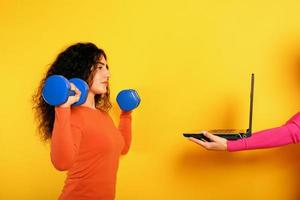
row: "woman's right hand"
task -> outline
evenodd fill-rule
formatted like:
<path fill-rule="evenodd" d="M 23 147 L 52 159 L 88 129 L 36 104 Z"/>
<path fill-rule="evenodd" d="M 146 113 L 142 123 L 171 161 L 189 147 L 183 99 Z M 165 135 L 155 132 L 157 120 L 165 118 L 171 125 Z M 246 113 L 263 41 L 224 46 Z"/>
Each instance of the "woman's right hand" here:
<path fill-rule="evenodd" d="M 70 83 L 71 89 L 73 91 L 75 91 L 75 95 L 73 96 L 69 96 L 66 102 L 65 103 L 60 105 L 59 107 L 70 107 L 70 106 L 78 101 L 79 101 L 81 94 L 80 90 L 72 83 Z"/>

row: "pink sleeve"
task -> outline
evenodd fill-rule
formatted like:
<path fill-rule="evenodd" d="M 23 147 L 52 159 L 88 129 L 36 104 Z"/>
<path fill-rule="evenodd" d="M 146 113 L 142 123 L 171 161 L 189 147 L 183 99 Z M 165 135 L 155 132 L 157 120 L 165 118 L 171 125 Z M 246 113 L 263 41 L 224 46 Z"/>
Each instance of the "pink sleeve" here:
<path fill-rule="evenodd" d="M 124 147 L 122 151 L 122 154 L 126 154 L 129 150 L 131 142 L 131 112 L 126 112 L 122 111 L 120 118 L 119 129 L 123 137 L 125 143 Z"/>
<path fill-rule="evenodd" d="M 293 143 L 298 143 L 300 140 L 300 113 L 298 113 L 290 119 L 286 124 L 280 127 L 264 130 L 256 133 L 251 136 L 251 137 L 238 140 L 234 141 L 227 141 L 227 150 L 231 152 L 234 151 L 257 149 L 268 148 L 282 146 Z"/>
<path fill-rule="evenodd" d="M 81 129 L 75 125 L 71 123 L 71 108 L 63 108 L 55 107 L 55 118 L 54 125 L 52 133 L 51 142 L 51 160 L 55 168 L 61 171 L 69 169 L 73 164 L 76 156 L 78 152 L 79 146 L 81 139 Z"/>

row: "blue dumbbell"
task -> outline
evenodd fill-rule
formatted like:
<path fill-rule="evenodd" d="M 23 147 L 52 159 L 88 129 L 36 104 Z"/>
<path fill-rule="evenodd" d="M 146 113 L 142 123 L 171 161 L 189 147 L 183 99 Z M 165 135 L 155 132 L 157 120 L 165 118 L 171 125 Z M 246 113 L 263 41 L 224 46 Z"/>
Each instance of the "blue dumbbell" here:
<path fill-rule="evenodd" d="M 117 101 L 119 105 L 120 108 L 124 111 L 130 111 L 134 109 L 139 106 L 140 102 L 141 101 L 139 96 L 135 90 L 131 89 L 126 89 L 128 90 L 122 90 L 117 96 Z"/>
<path fill-rule="evenodd" d="M 52 75 L 46 79 L 42 93 L 42 96 L 45 101 L 49 104 L 53 106 L 57 106 L 62 104 L 66 102 L 67 101 L 69 96 L 73 96 L 75 95 L 75 91 L 71 90 L 70 82 L 74 84 L 80 91 L 81 92 L 80 99 L 75 103 L 71 105 L 73 106 L 77 106 L 83 104 L 86 100 L 89 88 L 87 83 L 81 79 L 77 78 L 73 78 L 69 80 L 64 77 L 60 75 Z"/>

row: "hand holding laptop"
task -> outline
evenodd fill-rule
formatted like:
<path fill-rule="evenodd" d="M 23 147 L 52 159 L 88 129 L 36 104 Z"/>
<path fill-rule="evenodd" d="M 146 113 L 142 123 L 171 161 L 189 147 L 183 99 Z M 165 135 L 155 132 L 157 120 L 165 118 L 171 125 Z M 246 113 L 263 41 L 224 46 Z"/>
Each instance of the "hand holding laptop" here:
<path fill-rule="evenodd" d="M 206 131 L 202 131 L 203 135 L 210 140 L 208 141 L 204 140 L 200 140 L 193 137 L 189 137 L 188 139 L 196 143 L 197 144 L 201 145 L 203 147 L 208 150 L 227 150 L 227 139 L 214 135 Z"/>

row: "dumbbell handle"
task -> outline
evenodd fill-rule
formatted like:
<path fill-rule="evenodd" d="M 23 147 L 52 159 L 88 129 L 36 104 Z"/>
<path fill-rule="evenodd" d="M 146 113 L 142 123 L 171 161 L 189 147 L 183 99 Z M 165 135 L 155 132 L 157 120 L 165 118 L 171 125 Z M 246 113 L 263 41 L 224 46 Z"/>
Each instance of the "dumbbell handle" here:
<path fill-rule="evenodd" d="M 75 96 L 76 94 L 74 90 L 69 90 L 68 95 L 69 96 Z"/>

